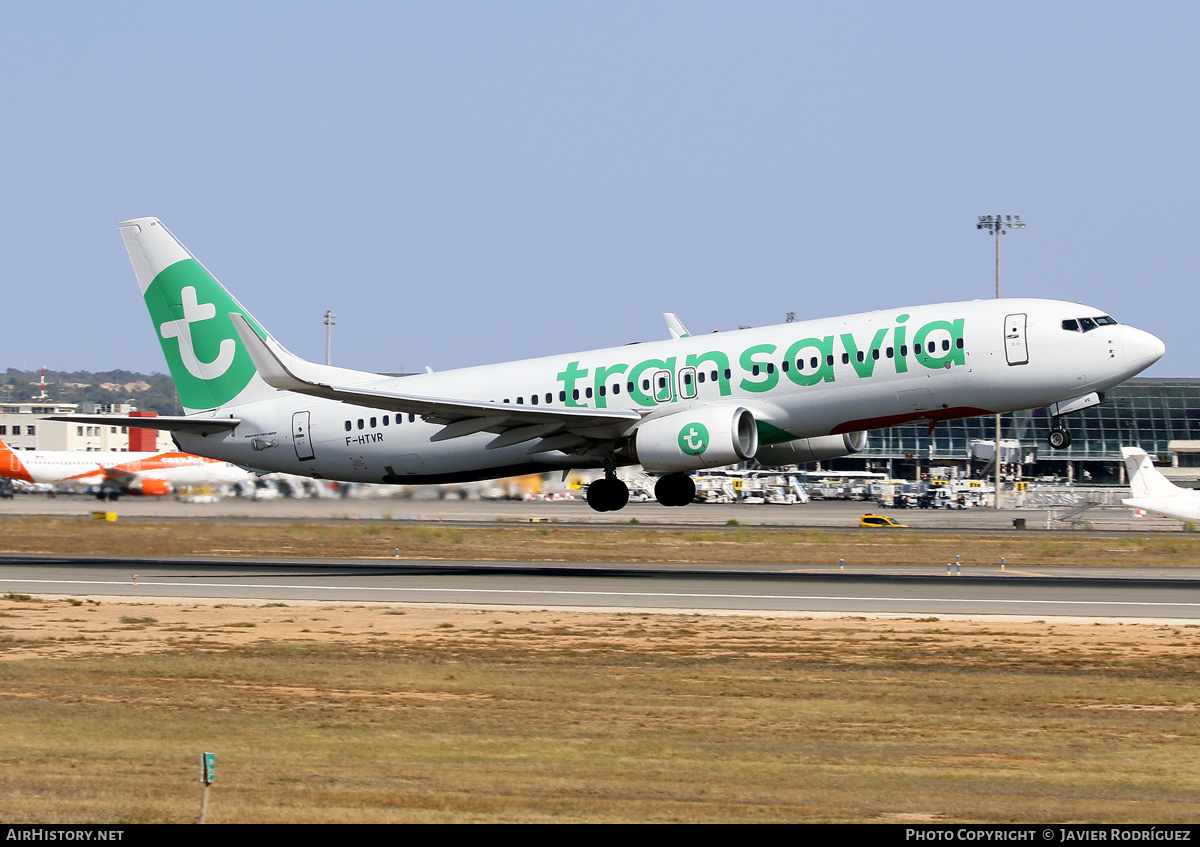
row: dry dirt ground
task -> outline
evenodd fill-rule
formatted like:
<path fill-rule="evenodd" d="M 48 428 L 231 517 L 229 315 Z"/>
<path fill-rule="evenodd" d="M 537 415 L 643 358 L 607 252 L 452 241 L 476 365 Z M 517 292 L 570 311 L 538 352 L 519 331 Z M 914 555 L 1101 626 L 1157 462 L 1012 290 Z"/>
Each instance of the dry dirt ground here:
<path fill-rule="evenodd" d="M 195 819 L 199 796 L 195 760 L 202 751 L 217 752 L 217 779 L 208 811 L 212 822 L 673 821 L 1193 821 L 1200 817 L 1199 627 L 578 612 L 320 604 L 254 605 L 15 598 L 0 601 L 0 820 L 46 822 L 187 822 Z"/>

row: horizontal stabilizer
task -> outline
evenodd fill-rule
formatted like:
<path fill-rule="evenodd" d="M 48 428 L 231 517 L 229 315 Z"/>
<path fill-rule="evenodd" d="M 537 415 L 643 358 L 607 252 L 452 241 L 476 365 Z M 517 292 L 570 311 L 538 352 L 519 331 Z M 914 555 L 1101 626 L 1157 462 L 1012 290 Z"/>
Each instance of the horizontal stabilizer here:
<path fill-rule="evenodd" d="M 206 435 L 229 431 L 237 427 L 241 421 L 238 417 L 210 418 L 195 416 L 156 416 L 150 417 L 115 415 L 62 414 L 44 416 L 43 419 L 76 423 L 143 428 Z"/>

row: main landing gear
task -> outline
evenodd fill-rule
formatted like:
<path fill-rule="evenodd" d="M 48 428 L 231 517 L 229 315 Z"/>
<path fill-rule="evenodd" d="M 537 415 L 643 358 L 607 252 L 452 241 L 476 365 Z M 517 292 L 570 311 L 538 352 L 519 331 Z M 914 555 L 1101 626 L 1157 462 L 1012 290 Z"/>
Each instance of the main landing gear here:
<path fill-rule="evenodd" d="M 605 470 L 605 476 L 593 482 L 588 486 L 586 497 L 588 505 L 594 510 L 600 512 L 621 510 L 627 505 L 629 498 L 629 490 L 627 485 L 621 480 L 616 477 L 614 467 L 610 465 Z"/>
<path fill-rule="evenodd" d="M 1049 433 L 1047 439 L 1050 446 L 1056 450 L 1066 449 L 1071 445 L 1072 439 L 1069 431 L 1060 424 L 1061 418 L 1056 417 L 1052 419 L 1052 428 Z"/>
<path fill-rule="evenodd" d="M 666 506 L 685 506 L 691 503 L 695 497 L 696 489 L 694 481 L 685 473 L 676 473 L 666 474 L 658 480 L 655 486 L 655 497 L 660 504 Z"/>

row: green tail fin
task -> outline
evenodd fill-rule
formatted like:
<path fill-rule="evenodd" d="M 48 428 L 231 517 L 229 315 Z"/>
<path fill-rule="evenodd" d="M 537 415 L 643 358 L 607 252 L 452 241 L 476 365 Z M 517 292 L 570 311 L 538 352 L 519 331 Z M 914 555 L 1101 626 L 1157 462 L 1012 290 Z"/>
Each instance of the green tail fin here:
<path fill-rule="evenodd" d="M 141 218 L 123 222 L 119 225 L 151 318 L 183 407 L 190 413 L 266 398 L 276 393 L 260 379 L 228 316 L 232 312 L 240 312 L 261 337 L 267 337 L 261 326 L 156 218 Z"/>

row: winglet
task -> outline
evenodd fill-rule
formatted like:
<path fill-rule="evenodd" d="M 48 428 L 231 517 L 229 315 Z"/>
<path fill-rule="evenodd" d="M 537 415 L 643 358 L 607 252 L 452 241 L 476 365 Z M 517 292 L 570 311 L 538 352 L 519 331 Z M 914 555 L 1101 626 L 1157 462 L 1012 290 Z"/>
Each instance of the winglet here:
<path fill-rule="evenodd" d="M 673 339 L 690 337 L 690 333 L 675 313 L 662 313 L 667 325 L 668 329 Z"/>

